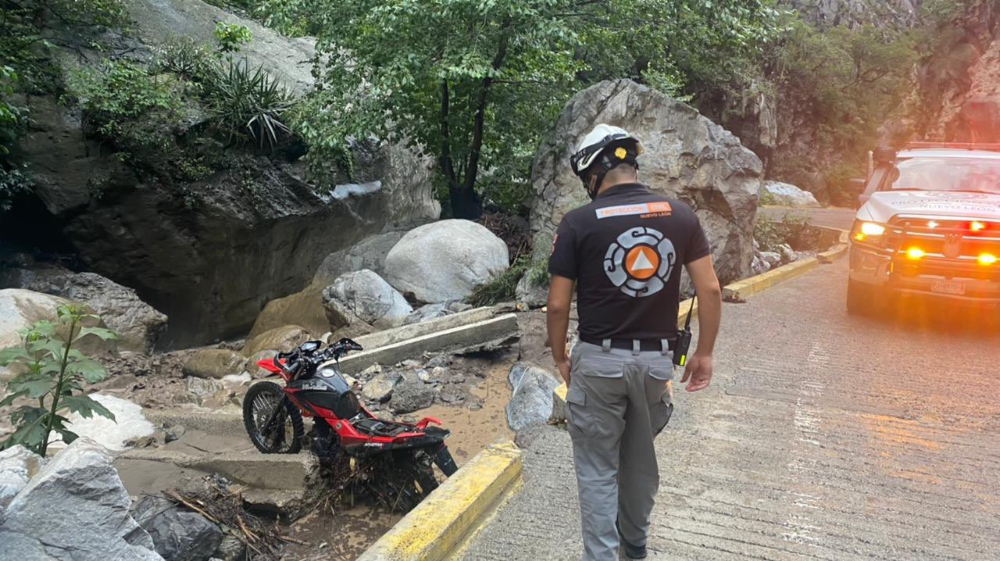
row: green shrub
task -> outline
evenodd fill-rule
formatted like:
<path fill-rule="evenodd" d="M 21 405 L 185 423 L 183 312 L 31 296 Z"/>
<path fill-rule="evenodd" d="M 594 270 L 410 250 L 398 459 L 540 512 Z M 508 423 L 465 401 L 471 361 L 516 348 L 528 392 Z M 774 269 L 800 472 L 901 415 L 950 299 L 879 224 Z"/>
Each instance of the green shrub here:
<path fill-rule="evenodd" d="M 177 41 L 170 43 L 158 52 L 153 64 L 153 71 L 168 71 L 173 72 L 187 79 L 201 82 L 211 77 L 216 70 L 218 63 L 209 50 L 188 38 L 183 38 Z"/>
<path fill-rule="evenodd" d="M 33 182 L 31 176 L 25 171 L 21 169 L 15 168 L 8 170 L 0 165 L 0 213 L 10 210 L 15 199 L 20 195 L 30 193 L 33 188 Z"/>
<path fill-rule="evenodd" d="M 538 262 L 532 262 L 526 254 L 517 260 L 512 266 L 491 281 L 476 288 L 472 294 L 467 298 L 467 302 L 476 307 L 493 305 L 511 301 L 516 299 L 516 287 L 523 277 L 527 275 L 530 282 L 536 286 L 541 286 L 547 284 L 549 278 L 547 270 L 547 265 L 544 261 Z"/>
<path fill-rule="evenodd" d="M 170 139 L 164 131 L 163 123 L 172 122 L 181 102 L 167 79 L 152 75 L 146 67 L 131 61 L 107 62 L 102 70 L 84 70 L 71 77 L 71 91 L 85 109 L 85 129 L 132 155 L 165 149 L 169 144 Z"/>
<path fill-rule="evenodd" d="M 238 51 L 244 43 L 249 43 L 252 39 L 252 34 L 247 27 L 237 24 L 229 24 L 222 22 L 217 22 L 213 34 L 217 43 L 218 50 L 222 53 L 233 53 Z"/>
<path fill-rule="evenodd" d="M 10 406 L 21 397 L 37 401 L 37 406 L 24 404 L 16 408 L 10 417 L 16 431 L 0 444 L 0 450 L 20 444 L 44 457 L 50 434 L 53 430 L 59 433 L 68 445 L 78 436 L 66 428 L 68 419 L 62 413 L 77 413 L 86 418 L 96 414 L 114 420 L 114 415 L 99 403 L 83 394 L 82 382 L 98 383 L 109 375 L 102 365 L 86 356 L 74 347 L 83 337 L 98 337 L 104 340 L 116 338 L 110 330 L 84 325 L 98 322 L 98 318 L 79 307 L 61 306 L 58 310 L 58 324 L 41 320 L 24 332 L 24 346 L 8 348 L 0 351 L 0 364 L 19 373 L 8 383 L 6 396 L 0 403 L 0 407 Z"/>
<path fill-rule="evenodd" d="M 259 66 L 255 69 L 250 68 L 247 60 L 238 61 L 229 60 L 205 85 L 205 95 L 210 106 L 213 121 L 218 129 L 228 136 L 230 142 L 255 141 L 261 150 L 266 148 L 273 150 L 282 139 L 292 132 L 286 124 L 286 115 L 293 105 L 293 98 L 285 88 Z"/>

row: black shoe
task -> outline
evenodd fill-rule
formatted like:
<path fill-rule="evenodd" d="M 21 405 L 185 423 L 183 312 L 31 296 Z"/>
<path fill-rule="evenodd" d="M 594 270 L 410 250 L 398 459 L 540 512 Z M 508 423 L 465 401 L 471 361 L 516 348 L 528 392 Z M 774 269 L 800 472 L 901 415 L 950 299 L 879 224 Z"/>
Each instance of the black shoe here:
<path fill-rule="evenodd" d="M 619 537 L 621 546 L 627 559 L 631 561 L 634 560 L 641 560 L 646 559 L 648 555 L 647 548 L 644 546 L 635 546 L 628 543 L 622 535 L 619 523 L 616 519 L 616 527 Z"/>

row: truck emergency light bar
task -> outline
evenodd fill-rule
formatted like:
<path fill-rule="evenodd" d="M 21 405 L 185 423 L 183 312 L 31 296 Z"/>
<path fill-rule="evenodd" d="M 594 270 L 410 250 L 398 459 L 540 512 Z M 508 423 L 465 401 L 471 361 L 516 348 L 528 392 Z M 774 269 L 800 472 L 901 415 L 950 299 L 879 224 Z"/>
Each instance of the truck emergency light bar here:
<path fill-rule="evenodd" d="M 976 150 L 1000 152 L 1000 143 L 981 143 L 959 142 L 914 141 L 907 144 L 903 150 L 916 149 L 953 149 Z"/>

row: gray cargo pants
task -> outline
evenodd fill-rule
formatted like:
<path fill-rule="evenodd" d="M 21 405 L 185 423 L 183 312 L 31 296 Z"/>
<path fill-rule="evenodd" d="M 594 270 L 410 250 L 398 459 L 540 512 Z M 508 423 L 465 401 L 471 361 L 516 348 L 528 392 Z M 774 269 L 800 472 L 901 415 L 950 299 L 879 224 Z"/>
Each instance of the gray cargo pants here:
<path fill-rule="evenodd" d="M 617 522 L 623 539 L 634 547 L 646 546 L 650 515 L 659 483 L 658 469 L 653 440 L 666 424 L 670 414 L 670 399 L 666 382 L 672 378 L 674 369 L 672 352 L 643 352 L 611 349 L 606 341 L 604 347 L 581 342 L 574 346 L 571 355 L 571 382 L 567 392 L 568 428 L 572 440 L 581 511 L 585 561 L 610 561 L 618 558 L 619 538 Z"/>

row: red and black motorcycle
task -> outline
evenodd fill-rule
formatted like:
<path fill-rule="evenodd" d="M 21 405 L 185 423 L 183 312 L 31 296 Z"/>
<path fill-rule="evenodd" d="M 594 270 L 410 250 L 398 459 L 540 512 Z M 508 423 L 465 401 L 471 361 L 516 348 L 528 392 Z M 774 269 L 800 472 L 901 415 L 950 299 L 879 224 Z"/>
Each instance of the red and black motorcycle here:
<path fill-rule="evenodd" d="M 451 431 L 430 425 L 441 425 L 438 419 L 426 417 L 415 425 L 378 419 L 362 405 L 341 373 L 338 359 L 352 351 L 364 350 L 358 343 L 345 338 L 321 351 L 320 341 L 309 341 L 288 353 L 279 353 L 276 357 L 259 361 L 257 365 L 284 380 L 284 388 L 273 382 L 260 382 L 251 386 L 243 401 L 244 425 L 255 447 L 263 453 L 298 453 L 305 437 L 303 417 L 311 417 L 314 421 L 309 437 L 310 447 L 323 463 L 331 464 L 344 455 L 351 458 L 370 458 L 383 455 L 396 472 L 403 472 L 408 482 L 416 482 L 419 494 L 425 496 L 438 486 L 431 464 L 436 464 L 446 476 L 453 475 L 457 467 L 444 441 Z M 415 489 L 405 489 L 408 495 Z"/>

